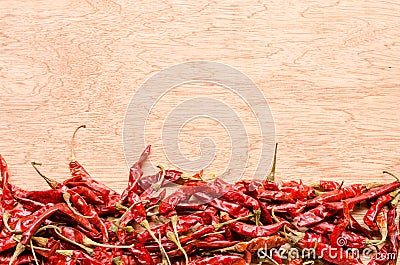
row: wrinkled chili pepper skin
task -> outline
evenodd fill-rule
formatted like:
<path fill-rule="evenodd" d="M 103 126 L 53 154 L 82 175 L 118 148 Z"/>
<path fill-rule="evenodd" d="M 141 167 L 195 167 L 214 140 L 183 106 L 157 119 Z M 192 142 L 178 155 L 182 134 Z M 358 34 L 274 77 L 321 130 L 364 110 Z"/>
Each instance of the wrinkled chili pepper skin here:
<path fill-rule="evenodd" d="M 10 249 L 16 246 L 17 244 L 17 242 L 10 236 L 6 237 L 8 238 L 0 238 L 0 253 Z"/>
<path fill-rule="evenodd" d="M 340 235 L 341 238 L 343 238 L 345 243 L 346 243 L 345 247 L 356 248 L 363 248 L 367 245 L 366 244 L 367 241 L 365 237 L 361 236 L 356 233 L 350 231 L 344 230 Z M 326 235 L 327 235 L 331 234 L 334 230 L 336 226 L 333 224 L 326 222 L 322 222 L 310 227 L 311 230 L 319 234 Z"/>
<path fill-rule="evenodd" d="M 134 247 L 131 248 L 130 247 L 129 252 L 133 254 L 138 264 L 149 265 L 154 265 L 155 263 L 149 252 L 143 244 L 137 243 L 139 244 L 135 244 Z"/>
<path fill-rule="evenodd" d="M 328 181 L 320 180 L 319 183 L 318 188 L 320 188 L 325 191 L 332 191 L 340 188 L 341 184 L 335 181 Z"/>
<path fill-rule="evenodd" d="M 330 237 L 330 242 L 333 247 L 342 247 L 338 244 L 340 243 L 339 240 L 340 239 L 343 232 L 344 232 L 348 225 L 350 221 L 350 211 L 349 207 L 346 202 L 344 202 L 343 213 L 343 217 L 342 221 L 339 224 L 335 226 Z"/>
<path fill-rule="evenodd" d="M 378 213 L 383 207 L 385 205 L 392 200 L 392 198 L 389 194 L 385 194 L 385 195 L 380 196 L 370 208 L 369 208 L 364 216 L 363 220 L 366 225 L 371 229 L 374 230 L 378 230 L 378 229 L 375 223 Z"/>
<path fill-rule="evenodd" d="M 229 228 L 233 231 L 240 235 L 244 236 L 255 237 L 264 237 L 273 235 L 278 233 L 278 231 L 282 229 L 283 226 L 288 225 L 289 225 L 289 222 L 285 221 L 265 226 L 259 226 L 248 224 L 241 222 L 236 222 L 228 224 Z M 221 219 L 225 222 L 232 220 L 226 215 L 224 215 Z"/>
<path fill-rule="evenodd" d="M 273 236 L 263 237 L 258 237 L 254 238 L 247 242 L 243 242 L 237 243 L 235 247 L 238 252 L 243 252 L 248 251 L 251 253 L 255 253 L 259 250 L 266 247 L 270 248 L 274 248 L 279 247 L 289 242 L 288 241 L 287 239 L 278 235 L 271 235 Z"/>
<path fill-rule="evenodd" d="M 394 255 L 394 259 L 389 262 L 390 265 L 395 265 L 398 258 L 398 250 L 400 246 L 398 241 L 397 238 L 399 234 L 399 230 L 398 223 L 396 223 L 397 209 L 396 205 L 394 205 L 390 204 L 387 216 L 388 226 L 388 230 L 389 240 L 391 244 L 391 250 Z"/>
<path fill-rule="evenodd" d="M 376 198 L 383 195 L 391 192 L 399 188 L 400 186 L 400 182 L 395 181 L 397 182 L 395 182 L 371 189 L 366 192 L 361 194 L 361 195 L 351 198 L 349 198 L 345 200 L 346 202 L 349 206 L 351 208 L 355 205 L 364 201 Z M 343 202 L 329 202 L 331 203 L 326 203 L 325 206 L 332 210 L 338 211 L 343 209 Z"/>
<path fill-rule="evenodd" d="M 202 258 L 200 258 L 189 263 L 189 265 L 246 265 L 246 261 L 242 258 L 238 256 L 230 255 L 216 255 L 212 257 Z"/>
<path fill-rule="evenodd" d="M 325 205 L 318 205 L 317 207 L 294 218 L 294 219 L 297 223 L 298 226 L 302 227 L 306 227 L 317 223 L 323 220 L 327 217 L 332 216 L 336 211 L 328 209 Z"/>
<path fill-rule="evenodd" d="M 366 190 L 366 186 L 362 184 L 355 184 L 348 186 L 325 193 L 313 199 L 308 202 L 308 206 L 313 206 L 329 202 L 334 202 L 339 201 L 353 197 L 357 196 L 361 194 Z"/>

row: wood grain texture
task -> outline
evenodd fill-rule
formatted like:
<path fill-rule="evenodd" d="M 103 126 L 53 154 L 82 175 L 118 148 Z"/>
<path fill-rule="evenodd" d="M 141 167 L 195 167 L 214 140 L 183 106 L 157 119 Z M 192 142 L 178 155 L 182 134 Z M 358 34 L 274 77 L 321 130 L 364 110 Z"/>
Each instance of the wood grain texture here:
<path fill-rule="evenodd" d="M 0 153 L 6 157 L 12 174 L 12 182 L 26 188 L 41 189 L 47 187 L 30 166 L 32 159 L 44 163 L 43 172 L 60 180 L 68 177 L 70 138 L 75 127 L 85 123 L 89 128 L 79 133 L 77 148 L 78 158 L 96 178 L 119 190 L 123 188 L 127 179 L 127 166 L 123 152 L 122 133 L 125 112 L 133 94 L 144 81 L 159 70 L 181 62 L 193 60 L 208 60 L 222 62 L 237 68 L 253 79 L 263 92 L 271 107 L 276 124 L 277 140 L 280 144 L 277 171 L 278 179 L 303 179 L 306 183 L 321 179 L 344 179 L 348 182 L 366 182 L 391 179 L 381 174 L 382 170 L 389 170 L 400 175 L 400 117 L 398 108 L 400 96 L 400 4 L 396 1 L 235 1 L 158 1 L 94 0 L 24 1 L 2 0 L 0 4 Z M 209 121 L 198 120 L 184 129 L 181 146 L 187 156 L 198 156 L 198 144 L 206 129 L 221 146 L 216 160 L 209 172 L 222 170 L 227 162 L 229 143 L 222 127 Z M 204 90 L 191 86 L 181 86 L 163 99 L 150 120 L 146 141 L 154 146 L 152 161 L 163 161 L 159 121 L 168 113 L 177 101 Z M 261 148 L 251 115 L 246 115 L 246 107 L 233 97 L 225 96 L 247 122 L 252 141 L 250 152 L 249 168 L 254 167 Z M 216 89 L 207 95 L 217 97 L 229 92 Z"/>

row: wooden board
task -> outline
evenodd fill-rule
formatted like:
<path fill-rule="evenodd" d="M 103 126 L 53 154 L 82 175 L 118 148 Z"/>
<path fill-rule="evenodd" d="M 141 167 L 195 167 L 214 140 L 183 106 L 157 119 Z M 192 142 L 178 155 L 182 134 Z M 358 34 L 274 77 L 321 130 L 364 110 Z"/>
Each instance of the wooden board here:
<path fill-rule="evenodd" d="M 278 179 L 303 179 L 307 184 L 320 178 L 344 180 L 348 183 L 354 182 L 391 181 L 390 177 L 382 175 L 382 170 L 389 170 L 400 175 L 400 117 L 398 108 L 400 95 L 400 32 L 400 4 L 396 1 L 236 1 L 128 1 L 75 1 L 21 1 L 5 0 L 0 2 L 0 153 L 5 156 L 10 166 L 12 182 L 25 188 L 42 189 L 47 187 L 30 166 L 30 161 L 43 162 L 42 171 L 49 176 L 62 180 L 68 176 L 70 141 L 74 128 L 84 123 L 89 127 L 79 133 L 77 147 L 78 158 L 96 178 L 119 190 L 124 188 L 128 172 L 123 150 L 122 133 L 125 113 L 131 98 L 140 85 L 153 74 L 174 64 L 194 60 L 208 60 L 229 64 L 249 76 L 260 88 L 269 102 L 275 120 L 277 140 L 280 144 L 277 169 Z M 254 121 L 243 103 L 223 89 L 204 90 L 205 84 L 178 87 L 165 96 L 150 118 L 146 142 L 153 144 L 152 162 L 168 163 L 163 155 L 160 137 L 160 122 L 179 101 L 198 93 L 227 99 L 234 109 L 244 117 L 251 137 L 249 171 L 256 165 L 260 147 Z M 194 157 L 199 155 L 198 145 L 206 133 L 219 145 L 218 155 L 207 173 L 218 173 L 227 166 L 230 145 L 224 128 L 210 120 L 200 119 L 190 124 L 183 131 L 181 147 L 185 156 Z"/>

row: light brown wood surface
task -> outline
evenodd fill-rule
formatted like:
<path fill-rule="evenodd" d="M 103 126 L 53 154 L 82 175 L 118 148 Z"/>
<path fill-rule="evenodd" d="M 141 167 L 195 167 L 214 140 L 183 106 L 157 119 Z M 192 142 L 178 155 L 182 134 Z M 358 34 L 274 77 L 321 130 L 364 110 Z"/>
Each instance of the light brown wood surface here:
<path fill-rule="evenodd" d="M 174 64 L 194 60 L 208 60 L 229 64 L 249 76 L 262 90 L 270 105 L 275 119 L 277 140 L 280 144 L 278 155 L 277 179 L 303 179 L 307 184 L 320 178 L 344 180 L 351 182 L 391 181 L 390 177 L 382 175 L 382 169 L 400 175 L 400 56 L 400 4 L 396 1 L 212 1 L 69 1 L 22 1 L 2 0 L 0 6 L 0 153 L 6 157 L 12 174 L 12 182 L 25 188 L 38 189 L 47 188 L 31 167 L 30 162 L 34 160 L 43 163 L 42 170 L 47 175 L 61 180 L 67 177 L 71 134 L 77 125 L 86 124 L 88 128 L 79 132 L 77 142 L 77 157 L 93 176 L 120 191 L 127 181 L 127 166 L 123 152 L 122 131 L 125 113 L 131 98 L 139 86 L 153 74 Z M 183 128 L 181 148 L 187 157 L 197 157 L 199 140 L 207 134 L 220 146 L 217 157 L 207 173 L 219 173 L 229 161 L 229 142 L 222 126 L 200 118 Z M 153 144 L 152 161 L 168 164 L 163 156 L 160 135 L 160 121 L 180 101 L 197 93 L 204 93 L 203 84 L 178 87 L 165 96 L 149 119 L 146 142 Z M 206 95 L 225 98 L 247 123 L 251 137 L 249 171 L 255 166 L 260 149 L 254 118 L 248 113 L 245 105 L 226 91 L 217 88 Z"/>

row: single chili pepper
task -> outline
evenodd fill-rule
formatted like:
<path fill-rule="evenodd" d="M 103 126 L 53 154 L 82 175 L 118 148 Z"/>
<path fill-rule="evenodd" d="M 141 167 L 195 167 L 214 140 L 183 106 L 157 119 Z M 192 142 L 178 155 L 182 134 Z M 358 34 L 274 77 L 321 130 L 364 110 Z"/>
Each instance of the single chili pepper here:
<path fill-rule="evenodd" d="M 373 258 L 369 261 L 368 265 L 379 265 L 384 264 L 389 261 L 390 261 L 391 254 L 390 251 L 390 246 L 389 244 L 385 244 Z"/>
<path fill-rule="evenodd" d="M 388 225 L 387 214 L 385 210 L 383 209 L 381 209 L 378 213 L 377 215 L 376 222 L 378 228 L 380 232 L 382 237 L 381 240 L 377 245 L 379 245 L 385 241 L 388 235 Z"/>
<path fill-rule="evenodd" d="M 395 181 L 397 182 L 395 182 L 371 189 L 366 192 L 361 194 L 361 195 L 351 198 L 349 198 L 345 200 L 346 202 L 349 206 L 351 208 L 355 205 L 364 201 L 373 199 L 393 191 L 399 188 L 400 186 L 400 182 Z M 338 211 L 343 209 L 343 202 L 331 202 L 329 203 L 323 204 L 330 209 Z"/>
<path fill-rule="evenodd" d="M 98 196 L 95 192 L 87 187 L 83 186 L 75 186 L 77 187 L 72 187 L 71 190 L 75 192 L 84 198 L 88 203 L 93 204 L 104 204 L 104 200 Z"/>
<path fill-rule="evenodd" d="M 383 207 L 385 205 L 392 200 L 392 196 L 388 195 L 390 194 L 387 194 L 380 196 L 375 202 L 367 211 L 363 219 L 365 224 L 370 228 L 373 230 L 378 230 L 378 228 L 375 223 L 376 218 L 378 214 L 378 213 Z"/>
<path fill-rule="evenodd" d="M 330 242 L 333 247 L 342 247 L 341 242 L 338 241 L 342 238 L 341 237 L 342 233 L 344 232 L 348 225 L 350 221 L 350 211 L 349 207 L 346 202 L 344 202 L 343 213 L 343 218 L 341 222 L 337 225 L 335 227 L 332 232 L 330 236 Z"/>
<path fill-rule="evenodd" d="M 399 242 L 397 238 L 399 234 L 399 228 L 398 223 L 396 223 L 397 210 L 398 200 L 400 197 L 400 195 L 397 195 L 393 201 L 389 204 L 389 208 L 387 216 L 388 224 L 388 234 L 390 239 L 391 247 L 391 251 L 394 255 L 393 259 L 388 263 L 391 265 L 395 265 L 398 258 L 398 250 L 400 246 Z"/>
<path fill-rule="evenodd" d="M 10 249 L 16 246 L 17 245 L 17 241 L 12 237 L 10 236 L 6 238 L 1 238 L 0 241 L 0 253 Z"/>
<path fill-rule="evenodd" d="M 290 195 L 291 198 L 294 199 L 302 200 L 314 197 L 315 195 L 315 190 L 312 188 L 308 186 L 303 184 L 300 180 L 299 183 L 295 181 L 291 181 L 289 182 L 283 182 L 280 186 L 280 190 Z"/>
<path fill-rule="evenodd" d="M 264 225 L 268 225 L 273 223 L 273 220 L 269 210 L 268 207 L 269 206 L 267 202 L 263 202 L 259 201 L 260 206 L 262 211 L 261 216 L 261 221 L 263 224 Z"/>
<path fill-rule="evenodd" d="M 202 211 L 206 210 L 207 206 L 208 205 L 203 204 L 200 202 L 180 202 L 175 208 L 177 212 L 186 211 Z"/>
<path fill-rule="evenodd" d="M 13 196 L 18 200 L 25 199 L 45 204 L 48 203 L 61 203 L 64 201 L 62 196 L 64 191 L 60 190 L 56 190 L 34 191 L 24 191 L 21 189 L 14 187 L 12 189 Z"/>
<path fill-rule="evenodd" d="M 233 216 L 237 218 L 241 217 L 245 217 L 250 215 L 250 211 L 248 209 L 241 206 L 237 204 L 229 202 L 216 198 L 207 203 L 215 208 L 228 213 Z M 204 194 L 199 194 L 197 193 L 193 195 L 199 199 L 204 198 L 205 198 Z"/>
<path fill-rule="evenodd" d="M 155 263 L 149 252 L 143 244 L 138 243 L 133 246 L 133 247 L 129 249 L 129 252 L 133 254 L 138 264 L 148 265 L 152 265 L 155 264 Z"/>
<path fill-rule="evenodd" d="M 372 236 L 370 231 L 359 224 L 359 223 L 354 217 L 350 215 L 349 229 L 353 231 L 354 232 L 360 233 L 365 236 L 369 239 L 372 239 Z"/>
<path fill-rule="evenodd" d="M 26 255 L 22 255 L 11 264 L 15 265 L 28 264 L 34 261 L 34 257 L 30 254 L 24 254 Z M 9 264 L 12 259 L 12 254 L 8 254 L 6 255 L 2 254 L 1 256 L 0 254 L 0 264 Z"/>
<path fill-rule="evenodd" d="M 8 182 L 9 178 L 8 167 L 6 162 L 4 158 L 0 155 L 0 164 L 1 182 L 2 194 L 0 204 L 0 212 L 1 216 L 7 211 L 11 211 L 14 207 L 15 202 L 14 198 L 10 189 L 10 185 Z M 0 229 L 2 226 L 2 220 L 0 220 Z"/>
<path fill-rule="evenodd" d="M 328 181 L 320 180 L 319 182 L 312 184 L 311 183 L 311 187 L 325 191 L 331 191 L 339 189 L 342 186 L 343 182 L 341 183 L 334 181 Z"/>
<path fill-rule="evenodd" d="M 121 200 L 120 203 L 123 204 L 127 199 L 130 193 L 134 192 L 133 193 L 137 192 L 138 188 L 138 182 L 141 177 L 143 174 L 142 168 L 143 164 L 149 155 L 151 147 L 152 146 L 148 145 L 143 152 L 140 157 L 138 161 L 134 163 L 130 169 L 129 177 L 128 186 L 123 192 L 121 196 Z"/>
<path fill-rule="evenodd" d="M 189 265 L 246 265 L 246 261 L 242 258 L 240 256 L 230 255 L 216 255 L 212 257 L 210 257 L 200 258 L 189 263 Z"/>
<path fill-rule="evenodd" d="M 288 225 L 289 225 L 289 222 L 285 221 L 265 226 L 259 226 L 248 224 L 241 222 L 233 222 L 228 224 L 229 228 L 236 233 L 243 236 L 256 237 L 264 237 L 273 235 L 277 233 L 283 226 Z M 225 213 L 222 217 L 223 222 L 228 222 L 233 220 L 226 214 Z"/>
<path fill-rule="evenodd" d="M 299 215 L 305 210 L 307 203 L 308 202 L 301 200 L 299 200 L 295 202 L 297 203 L 290 203 L 274 205 L 269 205 L 267 206 L 267 210 L 271 211 L 274 210 L 274 212 L 279 213 L 288 213 L 290 216 L 295 217 Z"/>
<path fill-rule="evenodd" d="M 189 198 L 196 189 L 196 187 L 182 187 L 165 198 L 160 205 L 158 211 L 161 214 L 166 215 L 171 214 L 171 215 L 175 214 L 175 209 L 179 202 Z"/>
<path fill-rule="evenodd" d="M 347 186 L 328 192 L 324 193 L 313 199 L 308 202 L 308 206 L 314 206 L 319 204 L 323 204 L 329 202 L 334 202 L 339 201 L 353 197 L 360 195 L 368 189 L 367 185 L 359 184 L 352 184 L 354 185 Z"/>
<path fill-rule="evenodd" d="M 280 191 L 268 190 L 262 189 L 260 189 L 256 192 L 258 193 L 257 196 L 260 200 L 270 200 L 284 202 L 291 203 L 295 203 L 294 199 L 290 198 L 290 194 Z"/>
<path fill-rule="evenodd" d="M 336 213 L 336 211 L 329 209 L 324 205 L 318 205 L 317 207 L 294 218 L 294 219 L 297 223 L 298 226 L 302 227 L 306 227 L 317 223 L 322 221 L 323 220 L 327 217 L 331 216 Z"/>
<path fill-rule="evenodd" d="M 257 237 L 253 238 L 249 241 L 245 242 L 240 242 L 235 245 L 232 247 L 224 249 L 226 251 L 235 251 L 241 253 L 248 251 L 251 253 L 256 253 L 259 249 L 266 248 L 271 249 L 269 248 L 274 248 L 282 246 L 287 243 L 289 243 L 287 239 L 279 235 L 270 235 L 272 236 L 262 237 Z"/>
<path fill-rule="evenodd" d="M 16 198 L 17 201 L 22 205 L 24 209 L 34 212 L 37 211 L 45 206 L 47 204 L 45 204 L 28 199 L 24 198 Z M 49 204 L 48 202 L 47 206 Z"/>

